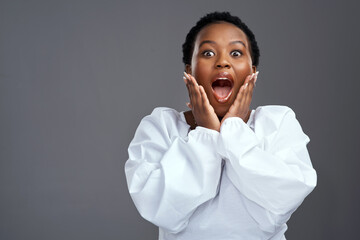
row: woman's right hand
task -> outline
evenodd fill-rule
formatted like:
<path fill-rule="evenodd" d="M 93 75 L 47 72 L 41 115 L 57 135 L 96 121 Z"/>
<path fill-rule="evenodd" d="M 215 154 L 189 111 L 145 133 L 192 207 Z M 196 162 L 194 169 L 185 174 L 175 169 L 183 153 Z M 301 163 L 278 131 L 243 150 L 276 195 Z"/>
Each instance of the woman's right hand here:
<path fill-rule="evenodd" d="M 187 87 L 189 95 L 190 103 L 187 103 L 188 107 L 192 110 L 193 115 L 197 125 L 203 127 L 215 130 L 219 132 L 220 130 L 220 122 L 215 112 L 208 99 L 205 91 L 203 86 L 197 84 L 197 82 L 193 76 L 184 72 L 184 81 Z"/>

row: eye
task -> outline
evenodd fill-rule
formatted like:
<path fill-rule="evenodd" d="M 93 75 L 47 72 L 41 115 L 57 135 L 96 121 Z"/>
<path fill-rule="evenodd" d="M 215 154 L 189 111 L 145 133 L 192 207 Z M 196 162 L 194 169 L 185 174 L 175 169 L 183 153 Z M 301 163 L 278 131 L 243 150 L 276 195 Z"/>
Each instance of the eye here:
<path fill-rule="evenodd" d="M 231 52 L 230 55 L 234 57 L 240 57 L 242 54 L 242 52 L 238 50 L 235 50 Z"/>
<path fill-rule="evenodd" d="M 207 57 L 211 57 L 215 55 L 216 54 L 212 51 L 208 50 L 205 51 L 201 54 Z"/>

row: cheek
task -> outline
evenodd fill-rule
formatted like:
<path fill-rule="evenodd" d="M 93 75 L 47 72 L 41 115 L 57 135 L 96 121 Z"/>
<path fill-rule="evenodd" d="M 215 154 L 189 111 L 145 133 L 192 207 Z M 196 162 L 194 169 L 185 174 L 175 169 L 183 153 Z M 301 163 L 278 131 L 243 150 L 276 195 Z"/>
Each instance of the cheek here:
<path fill-rule="evenodd" d="M 240 64 L 236 65 L 235 69 L 234 69 L 236 76 L 236 77 L 240 84 L 241 85 L 243 84 L 245 80 L 248 75 L 252 74 L 252 68 L 251 64 L 247 63 L 243 63 L 245 64 Z"/>
<path fill-rule="evenodd" d="M 211 66 L 207 63 L 203 61 L 200 61 L 202 60 L 194 62 L 193 68 L 192 66 L 193 75 L 198 82 L 199 84 L 203 85 L 209 78 L 210 73 L 211 75 Z"/>

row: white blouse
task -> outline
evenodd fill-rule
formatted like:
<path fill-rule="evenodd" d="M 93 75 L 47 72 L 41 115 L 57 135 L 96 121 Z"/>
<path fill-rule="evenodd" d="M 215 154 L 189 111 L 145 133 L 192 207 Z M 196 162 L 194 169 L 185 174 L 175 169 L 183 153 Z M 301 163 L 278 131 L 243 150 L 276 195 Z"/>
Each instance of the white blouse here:
<path fill-rule="evenodd" d="M 159 227 L 159 240 L 197 239 L 218 240 L 242 239 L 247 240 L 271 239 L 276 240 L 285 240 L 284 232 L 288 229 L 286 223 L 292 214 L 316 185 L 317 179 L 316 172 L 313 168 L 306 146 L 310 140 L 304 133 L 292 110 L 285 106 L 262 106 L 252 111 L 247 123 L 236 117 L 229 118 L 224 121 L 219 132 L 201 127 L 191 130 L 184 117 L 184 113 L 168 108 L 155 108 L 151 115 L 143 118 L 128 149 L 129 158 L 125 165 L 125 170 L 129 192 L 141 216 Z"/>

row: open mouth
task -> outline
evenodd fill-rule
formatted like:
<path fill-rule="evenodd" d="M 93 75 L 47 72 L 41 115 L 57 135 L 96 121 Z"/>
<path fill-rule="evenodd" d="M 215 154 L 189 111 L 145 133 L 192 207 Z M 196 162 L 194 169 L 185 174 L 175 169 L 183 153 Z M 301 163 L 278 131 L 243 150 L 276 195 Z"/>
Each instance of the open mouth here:
<path fill-rule="evenodd" d="M 229 98 L 231 96 L 233 87 L 233 83 L 230 79 L 226 78 L 218 78 L 212 83 L 212 87 L 213 91 L 215 97 L 218 102 L 222 103 L 226 102 Z"/>

